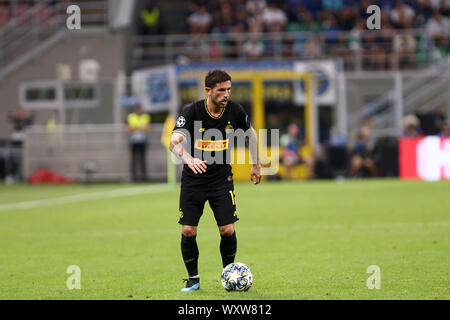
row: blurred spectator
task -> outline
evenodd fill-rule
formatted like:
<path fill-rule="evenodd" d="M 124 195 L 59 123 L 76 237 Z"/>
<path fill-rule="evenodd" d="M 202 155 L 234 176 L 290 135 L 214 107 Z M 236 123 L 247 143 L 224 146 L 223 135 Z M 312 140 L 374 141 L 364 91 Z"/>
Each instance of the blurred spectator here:
<path fill-rule="evenodd" d="M 288 26 L 288 31 L 306 31 L 317 32 L 321 31 L 321 25 L 318 21 L 314 20 L 314 19 L 311 13 L 308 9 L 308 8 L 304 6 L 300 6 L 297 10 L 295 17 L 296 17 L 295 21 L 291 22 Z"/>
<path fill-rule="evenodd" d="M 372 30 L 364 32 L 361 44 L 362 62 L 365 69 L 374 70 L 384 70 L 386 63 L 386 56 L 381 44 L 382 44 L 382 38 L 378 37 L 379 33 L 375 31 Z"/>
<path fill-rule="evenodd" d="M 331 47 L 331 54 L 335 57 L 341 57 L 344 59 L 345 69 L 353 69 L 354 66 L 352 54 L 349 43 L 344 33 L 338 33 L 337 36 L 337 43 Z"/>
<path fill-rule="evenodd" d="M 371 0 L 360 0 L 360 2 L 358 5 L 358 13 L 360 18 L 367 19 L 367 8 L 371 5 L 373 4 Z"/>
<path fill-rule="evenodd" d="M 299 0 L 298 3 L 302 5 L 306 6 L 311 13 L 313 15 L 314 19 L 318 19 L 323 8 L 322 5 L 322 0 Z"/>
<path fill-rule="evenodd" d="M 342 9 L 343 5 L 343 0 L 322 0 L 322 5 L 323 9 L 333 11 L 331 12 L 336 12 Z"/>
<path fill-rule="evenodd" d="M 217 39 L 217 38 L 213 36 L 210 41 L 208 45 L 208 57 L 210 61 L 220 61 L 222 58 L 222 49 L 221 45 Z"/>
<path fill-rule="evenodd" d="M 336 17 L 339 25 L 343 30 L 348 30 L 346 31 L 353 29 L 356 23 L 358 16 L 358 9 L 359 3 L 357 3 L 357 0 L 345 0 L 344 2 L 344 6 L 339 10 Z"/>
<path fill-rule="evenodd" d="M 381 12 L 381 24 L 382 30 L 386 30 L 387 29 L 391 30 L 394 29 L 394 26 L 392 25 L 390 15 L 391 15 L 390 11 L 384 10 L 382 11 Z"/>
<path fill-rule="evenodd" d="M 259 33 L 259 32 L 263 32 L 262 13 L 266 7 L 267 5 L 265 0 L 247 0 L 246 5 L 247 21 L 250 32 Z"/>
<path fill-rule="evenodd" d="M 405 32 L 397 33 L 394 37 L 395 64 L 396 67 L 401 69 L 406 68 L 415 68 L 415 61 L 414 56 L 416 48 L 416 41 L 414 35 L 411 31 L 403 31 Z"/>
<path fill-rule="evenodd" d="M 290 124 L 288 127 L 288 132 L 281 137 L 280 142 L 283 149 L 281 155 L 281 159 L 283 164 L 286 168 L 286 173 L 289 180 L 292 179 L 292 170 L 293 166 L 300 164 L 305 164 L 307 171 L 307 179 L 314 178 L 314 161 L 312 157 L 303 158 L 300 154 L 300 149 L 302 144 L 302 140 L 300 137 L 300 131 L 299 127 L 295 124 Z"/>
<path fill-rule="evenodd" d="M 430 37 L 432 37 L 435 42 L 439 45 L 446 46 L 448 43 L 448 38 L 450 35 L 449 31 L 450 29 L 450 21 L 448 17 L 442 16 L 440 12 L 434 9 L 432 17 L 428 21 L 426 27 L 427 32 Z"/>
<path fill-rule="evenodd" d="M 375 4 L 379 5 L 382 11 L 388 11 L 388 12 L 392 11 L 395 7 L 397 0 L 378 0 Z M 416 0 L 412 0 L 414 1 Z"/>
<path fill-rule="evenodd" d="M 304 58 L 311 59 L 318 58 L 322 55 L 321 51 L 321 47 L 317 38 L 315 35 L 310 35 L 304 44 L 301 54 Z"/>
<path fill-rule="evenodd" d="M 437 108 L 434 112 L 434 124 L 436 131 L 436 132 L 440 132 L 442 129 L 442 125 L 446 120 L 447 122 L 447 117 L 445 109 L 446 108 L 445 105 L 444 106 Z"/>
<path fill-rule="evenodd" d="M 383 26 L 382 30 L 380 31 L 379 32 L 380 36 L 379 37 L 378 46 L 380 50 L 384 56 L 384 61 L 380 62 L 382 63 L 382 69 L 388 69 L 392 67 L 394 62 L 393 60 L 394 46 L 394 36 L 395 32 L 391 29 L 391 26 L 387 24 L 387 25 Z"/>
<path fill-rule="evenodd" d="M 213 14 L 214 18 L 213 20 L 213 24 L 212 33 L 231 33 L 232 29 L 235 24 L 234 18 L 235 14 L 233 13 L 231 5 L 229 2 L 222 2 L 216 9 L 216 10 Z"/>
<path fill-rule="evenodd" d="M 225 58 L 232 59 L 236 59 L 240 57 L 244 39 L 243 35 L 245 31 L 242 25 L 237 25 L 232 28 L 232 34 L 228 36 L 227 35 L 227 40 L 225 42 L 225 55 L 224 53 Z"/>
<path fill-rule="evenodd" d="M 267 5 L 265 0 L 247 0 L 246 5 L 246 9 L 249 16 L 254 17 L 260 16 Z"/>
<path fill-rule="evenodd" d="M 435 11 L 440 11 L 441 14 L 446 14 L 447 12 L 450 8 L 450 2 L 447 0 L 418 0 L 419 7 L 424 11 L 427 16 L 427 18 L 431 16 L 434 10 Z"/>
<path fill-rule="evenodd" d="M 268 32 L 282 32 L 287 23 L 287 17 L 284 11 L 280 9 L 276 1 L 270 0 L 267 5 L 267 7 L 263 10 L 262 15 L 262 21 L 264 26 L 264 30 Z"/>
<path fill-rule="evenodd" d="M 189 27 L 189 31 L 194 34 L 199 34 L 208 33 L 211 27 L 212 23 L 212 18 L 211 14 L 207 11 L 207 6 L 201 3 L 194 5 L 194 12 L 189 16 L 187 21 Z"/>
<path fill-rule="evenodd" d="M 446 120 L 442 122 L 441 126 L 441 130 L 438 135 L 441 137 L 443 137 L 450 138 L 450 124 L 448 120 Z"/>
<path fill-rule="evenodd" d="M 189 61 L 194 62 L 199 62 L 203 60 L 207 57 L 208 53 L 208 49 L 202 42 L 201 35 L 192 35 L 189 39 L 188 43 L 186 44 L 187 54 Z"/>
<path fill-rule="evenodd" d="M 160 11 L 158 7 L 152 1 L 148 1 L 141 10 L 139 15 L 140 19 L 139 28 L 139 34 L 144 35 L 153 35 L 164 34 L 162 25 L 160 18 Z"/>
<path fill-rule="evenodd" d="M 394 25 L 397 28 L 404 29 L 412 28 L 413 26 L 413 22 L 415 18 L 415 10 L 410 6 L 406 4 L 404 4 L 402 0 L 397 0 L 395 8 L 391 11 L 391 20 Z"/>
<path fill-rule="evenodd" d="M 288 60 L 293 59 L 296 57 L 296 52 L 295 41 L 293 37 L 288 35 L 289 36 L 284 37 L 282 41 L 282 56 L 283 58 Z"/>
<path fill-rule="evenodd" d="M 403 120 L 403 126 L 404 130 L 403 135 L 405 137 L 419 137 L 423 135 L 420 126 L 420 121 L 418 117 L 414 115 L 410 114 L 410 115 L 405 116 Z"/>
<path fill-rule="evenodd" d="M 8 117 L 13 127 L 13 130 L 11 136 L 11 147 L 14 147 L 15 150 L 20 152 L 13 152 L 11 148 L 5 155 L 6 175 L 6 183 L 13 183 L 21 177 L 21 171 L 22 155 L 20 151 L 22 149 L 24 141 L 24 132 L 25 128 L 32 125 L 34 121 L 34 114 L 28 110 L 23 108 L 20 108 L 15 111 L 9 114 Z"/>
<path fill-rule="evenodd" d="M 372 145 L 370 139 L 370 130 L 368 127 L 364 127 L 359 130 L 353 147 L 351 151 L 351 160 L 350 177 L 355 177 L 367 174 L 373 177 L 376 173 L 375 169 L 376 170 L 374 162 L 372 158 Z"/>
<path fill-rule="evenodd" d="M 13 131 L 11 135 L 11 140 L 13 145 L 20 147 L 23 145 L 24 131 L 25 128 L 32 125 L 34 121 L 34 114 L 28 110 L 23 108 L 19 108 L 14 112 L 9 114 L 9 120 L 13 127 Z"/>
<path fill-rule="evenodd" d="M 245 11 L 246 10 L 235 10 L 234 13 L 234 20 L 235 18 L 234 24 L 236 25 L 240 25 L 245 31 L 249 31 L 249 24 L 247 15 Z"/>
<path fill-rule="evenodd" d="M 325 12 L 323 16 L 322 29 L 323 40 L 327 46 L 332 46 L 337 43 L 337 39 L 338 35 L 341 30 L 340 26 L 338 26 L 337 21 L 334 15 L 330 12 Z"/>
<path fill-rule="evenodd" d="M 356 54 L 362 53 L 362 48 L 361 44 L 364 33 L 366 29 L 365 20 L 361 19 L 358 19 L 353 29 L 351 30 L 349 38 L 350 49 Z"/>
<path fill-rule="evenodd" d="M 133 113 L 129 114 L 127 118 L 131 156 L 131 177 L 134 182 L 141 181 L 147 181 L 146 152 L 147 150 L 148 134 L 150 130 L 150 116 L 143 113 L 141 106 L 137 105 L 134 109 Z"/>
<path fill-rule="evenodd" d="M 442 0 L 441 3 L 440 10 L 442 14 L 448 17 L 450 17 L 450 1 L 448 0 Z"/>
<path fill-rule="evenodd" d="M 264 47 L 262 43 L 258 34 L 252 33 L 247 41 L 244 43 L 243 48 L 243 52 L 247 60 L 256 60 L 262 57 L 264 53 Z"/>

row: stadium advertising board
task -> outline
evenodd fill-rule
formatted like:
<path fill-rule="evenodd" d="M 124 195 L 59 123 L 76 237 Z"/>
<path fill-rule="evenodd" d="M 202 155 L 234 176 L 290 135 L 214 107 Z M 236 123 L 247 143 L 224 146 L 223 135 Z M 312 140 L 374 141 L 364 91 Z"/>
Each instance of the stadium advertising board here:
<path fill-rule="evenodd" d="M 294 72 L 311 72 L 316 76 L 317 80 L 316 91 L 317 103 L 320 105 L 332 105 L 336 103 L 336 65 L 334 61 L 330 60 L 321 61 L 294 62 Z M 294 83 L 294 102 L 297 104 L 303 104 L 306 98 L 305 99 L 306 92 L 304 82 Z"/>
<path fill-rule="evenodd" d="M 194 80 L 198 78 L 199 71 L 205 73 L 209 70 L 215 68 L 220 68 L 229 71 L 231 75 L 235 71 L 265 70 L 278 71 L 312 72 L 317 76 L 318 82 L 316 91 L 317 101 L 318 104 L 330 105 L 336 103 L 335 82 L 336 66 L 334 62 L 330 61 L 293 62 L 287 61 L 273 61 L 226 63 L 218 63 L 214 64 L 206 63 L 197 63 L 177 66 L 181 101 L 187 103 L 198 99 L 203 95 L 203 90 L 199 90 L 199 84 L 201 89 L 203 85 Z M 303 105 L 305 102 L 305 86 L 303 82 L 295 83 L 288 81 L 264 81 L 264 101 L 288 102 L 297 105 Z M 244 103 L 252 101 L 252 92 L 250 88 L 251 82 L 233 81 L 233 87 L 232 94 L 234 100 Z"/>
<path fill-rule="evenodd" d="M 198 83 L 208 71 L 214 68 L 228 70 L 231 74 L 235 71 L 261 70 L 280 71 L 313 72 L 318 79 L 316 93 L 318 104 L 330 105 L 336 103 L 335 81 L 336 67 L 334 61 L 290 62 L 263 61 L 250 63 L 218 63 L 214 64 L 204 63 L 198 63 L 174 66 L 168 66 L 141 70 L 134 73 L 132 78 L 133 90 L 140 100 L 145 111 L 150 112 L 168 111 L 170 106 L 177 105 L 180 99 L 183 104 L 192 102 L 203 97 L 203 83 Z M 295 83 L 288 81 L 264 81 L 264 100 L 291 103 L 300 106 L 305 103 L 305 85 L 301 82 Z M 243 81 L 233 81 L 233 99 L 242 103 L 250 103 L 252 99 L 251 83 Z"/>
<path fill-rule="evenodd" d="M 399 154 L 400 176 L 404 179 L 418 179 L 430 181 L 446 180 L 450 180 L 450 138 L 443 138 L 435 136 L 428 136 L 430 137 L 416 138 L 404 138 L 400 139 L 399 148 Z"/>
<path fill-rule="evenodd" d="M 147 112 L 153 112 L 168 111 L 178 106 L 179 100 L 177 86 L 176 70 L 174 66 L 165 66 L 161 67 L 142 70 L 133 73 L 132 78 L 133 91 L 141 103 L 143 109 Z"/>

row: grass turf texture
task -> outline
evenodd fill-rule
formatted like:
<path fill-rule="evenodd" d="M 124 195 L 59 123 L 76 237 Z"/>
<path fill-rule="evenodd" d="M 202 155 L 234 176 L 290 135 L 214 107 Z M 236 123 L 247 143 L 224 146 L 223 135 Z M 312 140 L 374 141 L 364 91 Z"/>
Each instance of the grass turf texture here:
<path fill-rule="evenodd" d="M 68 203 L 51 204 L 24 209 L 7 210 L 4 205 L 22 201 L 57 198 L 117 189 L 135 187 L 131 185 L 55 186 L 0 186 L 0 232 L 0 299 L 284 299 L 450 299 L 450 182 L 408 182 L 397 180 L 359 180 L 340 183 L 332 181 L 263 183 L 258 186 L 236 183 L 236 198 L 240 220 L 237 224 L 238 252 L 236 260 L 250 266 L 254 275 L 253 287 L 246 293 L 226 292 L 220 284 L 221 262 L 219 247 L 220 238 L 211 210 L 207 204 L 199 228 L 198 243 L 200 251 L 199 269 L 201 278 L 201 288 L 198 292 L 180 293 L 186 273 L 180 250 L 180 227 L 177 223 L 179 187 L 152 193 Z M 81 267 L 81 290 L 68 290 L 66 269 L 70 264 Z M 369 265 L 378 265 L 381 270 L 381 290 L 369 290 L 365 283 L 370 275 L 365 271 Z"/>

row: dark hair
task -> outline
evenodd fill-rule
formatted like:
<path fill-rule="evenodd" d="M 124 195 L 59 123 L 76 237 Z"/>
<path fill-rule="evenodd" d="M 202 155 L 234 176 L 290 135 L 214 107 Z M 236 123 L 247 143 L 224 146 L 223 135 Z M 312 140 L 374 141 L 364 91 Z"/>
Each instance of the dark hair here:
<path fill-rule="evenodd" d="M 205 78 L 205 87 L 212 88 L 218 83 L 229 81 L 231 80 L 231 76 L 229 74 L 222 70 L 218 69 L 215 69 L 208 72 Z"/>

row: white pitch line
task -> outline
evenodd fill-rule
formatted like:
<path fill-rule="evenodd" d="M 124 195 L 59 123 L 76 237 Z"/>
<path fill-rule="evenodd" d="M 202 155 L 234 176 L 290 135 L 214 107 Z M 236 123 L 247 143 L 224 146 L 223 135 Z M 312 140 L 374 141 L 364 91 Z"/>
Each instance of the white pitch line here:
<path fill-rule="evenodd" d="M 87 201 L 111 198 L 131 196 L 142 194 L 146 194 L 165 191 L 172 189 L 172 186 L 162 185 L 155 185 L 153 186 L 145 186 L 111 190 L 84 194 L 80 194 L 62 197 L 28 201 L 0 205 L 0 212 L 5 211 L 9 211 L 29 209 L 47 206 L 59 205 Z"/>

